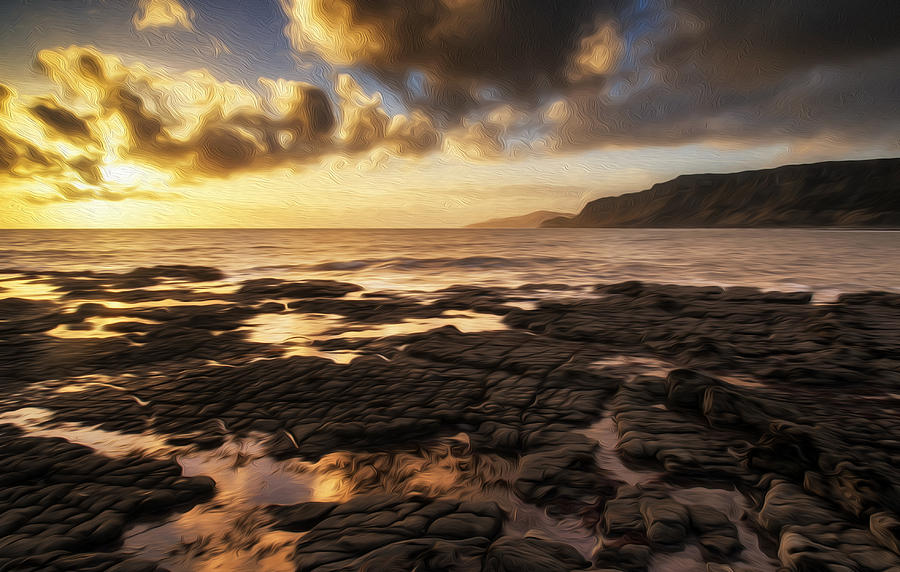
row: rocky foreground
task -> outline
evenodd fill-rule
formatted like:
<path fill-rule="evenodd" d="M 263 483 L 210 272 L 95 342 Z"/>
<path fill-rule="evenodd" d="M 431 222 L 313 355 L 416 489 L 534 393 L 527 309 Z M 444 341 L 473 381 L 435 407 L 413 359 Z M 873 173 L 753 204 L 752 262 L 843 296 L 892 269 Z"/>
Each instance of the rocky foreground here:
<path fill-rule="evenodd" d="M 876 292 L 844 294 L 834 303 L 811 303 L 811 294 L 629 283 L 600 285 L 590 293 L 554 283 L 512 289 L 459 286 L 432 293 L 363 292 L 353 284 L 325 281 L 250 280 L 228 290 L 214 267 L 166 266 L 123 273 L 2 271 L 49 293 L 0 299 L 0 449 L 0 570 L 152 570 L 172 565 L 191 570 L 216 550 L 219 563 L 253 551 L 258 540 L 252 533 L 214 545 L 207 539 L 186 539 L 161 562 L 127 543 L 132 530 L 226 504 L 223 474 L 185 475 L 183 455 L 214 451 L 242 439 L 258 439 L 266 459 L 310 472 L 319 484 L 306 503 L 261 503 L 236 518 L 246 530 L 259 526 L 288 538 L 285 563 L 298 570 L 487 570 L 491 571 L 642 570 L 786 570 L 883 571 L 900 569 L 900 295 Z M 353 358 L 346 363 L 291 351 L 290 345 L 254 342 L 251 324 L 287 314 L 311 320 L 324 313 L 344 324 L 309 342 L 312 349 Z M 462 312 L 502 316 L 498 329 L 465 333 L 452 326 L 393 336 L 365 335 L 373 326 L 457 316 Z M 110 435 L 153 436 L 169 448 L 118 455 L 89 448 L 74 437 L 78 428 L 93 427 Z M 41 423 L 22 423 L 22 411 L 49 411 Z"/>

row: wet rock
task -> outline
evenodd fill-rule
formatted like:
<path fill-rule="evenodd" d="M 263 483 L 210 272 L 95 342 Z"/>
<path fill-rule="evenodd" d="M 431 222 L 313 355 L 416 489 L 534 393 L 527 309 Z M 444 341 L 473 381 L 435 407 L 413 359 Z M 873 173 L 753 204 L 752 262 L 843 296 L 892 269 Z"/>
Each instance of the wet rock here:
<path fill-rule="evenodd" d="M 418 496 L 362 495 L 334 508 L 299 540 L 293 557 L 299 570 L 334 570 L 357 569 L 364 563 L 380 562 L 396 569 L 414 569 L 439 562 L 453 569 L 475 569 L 501 528 L 503 514 L 495 504 L 434 500 Z"/>
<path fill-rule="evenodd" d="M 692 370 L 678 369 L 668 373 L 666 384 L 667 392 L 667 404 L 671 407 L 678 407 L 693 411 L 700 410 L 707 390 L 716 387 L 721 387 L 721 382 L 711 377 Z"/>
<path fill-rule="evenodd" d="M 785 569 L 887 570 L 897 549 L 896 516 L 900 511 L 900 436 L 895 419 L 900 378 L 900 296 L 880 293 L 847 294 L 834 303 L 811 305 L 806 294 L 632 283 L 597 287 L 596 296 L 542 301 L 532 309 L 513 308 L 526 290 L 457 286 L 429 296 L 384 292 L 349 299 L 356 286 L 332 282 L 246 281 L 235 294 L 201 292 L 191 282 L 219 276 L 204 269 L 160 267 L 127 273 L 31 273 L 28 278 L 57 285 L 61 298 L 143 302 L 171 297 L 184 303 L 170 307 L 82 304 L 73 310 L 53 301 L 0 300 L 0 377 L 7 409 L 31 406 L 50 408 L 56 420 L 134 433 L 151 430 L 180 446 L 216 446 L 226 437 L 262 437 L 270 454 L 313 461 L 345 454 L 348 488 L 368 502 L 275 509 L 273 516 L 288 530 L 310 529 L 296 557 L 308 569 L 355 569 L 367 564 L 379 569 L 480 569 L 491 550 L 497 566 L 514 567 L 537 539 L 501 539 L 503 516 L 482 508 L 462 508 L 458 499 L 408 498 L 410 489 L 472 494 L 473 486 L 411 487 L 390 469 L 401 459 L 424 459 L 453 438 L 452 452 L 426 462 L 454 468 L 450 473 L 470 483 L 487 473 L 489 485 L 556 514 L 584 518 L 586 528 L 597 524 L 611 542 L 595 554 L 595 565 L 628 570 L 645 569 L 654 554 L 700 545 L 703 558 L 738 570 L 743 565 L 734 527 L 721 512 L 677 502 L 659 486 L 625 487 L 598 467 L 596 443 L 578 434 L 608 413 L 616 422 L 618 459 L 670 486 L 738 486 L 753 506 L 761 534 L 776 546 Z M 11 463 L 0 472 L 0 484 L 19 490 L 0 514 L 1 545 L 13 552 L 34 551 L 24 568 L 51 569 L 57 559 L 101 553 L 88 545 L 72 547 L 71 529 L 88 544 L 115 538 L 134 516 L 188 502 L 212 484 L 173 484 L 180 474 L 149 467 L 97 473 L 106 461 L 86 457 L 76 466 L 52 464 L 56 456 L 74 453 L 55 449 L 25 463 Z M 262 314 L 285 312 L 285 304 L 272 298 L 290 298 L 290 312 L 327 312 L 345 317 L 343 324 L 313 348 L 351 350 L 358 355 L 347 365 L 312 356 L 285 357 L 285 348 L 248 341 L 247 321 Z M 451 327 L 399 336 L 340 338 L 346 331 L 369 324 L 433 317 L 461 309 L 504 314 L 505 331 L 463 333 Z M 110 337 L 64 339 L 46 334 L 56 326 L 86 328 L 92 317 L 121 318 L 104 329 Z M 81 376 L 112 379 L 72 393 L 54 391 Z M 19 488 L 46 473 L 53 478 L 36 489 Z M 65 487 L 88 487 L 77 503 Z M 628 361 L 642 358 L 656 365 L 644 368 Z M 377 502 L 368 497 L 386 490 L 392 495 Z M 111 494 L 136 487 L 141 494 Z"/>
<path fill-rule="evenodd" d="M 823 502 L 807 494 L 800 486 L 784 481 L 773 483 L 766 494 L 764 502 L 759 514 L 759 522 L 773 534 L 777 534 L 785 527 L 792 524 L 802 525 L 831 522 L 835 520 L 835 515 Z"/>
<path fill-rule="evenodd" d="M 117 553 L 93 554 L 93 550 L 116 545 L 129 522 L 195 503 L 212 495 L 215 485 L 209 477 L 182 478 L 179 466 L 173 461 L 153 461 L 137 456 L 113 459 L 96 454 L 89 448 L 56 438 L 28 437 L 11 425 L 0 425 L 0 557 L 0 569 L 24 570 L 156 570 L 155 564 L 133 560 L 127 555 Z"/>
<path fill-rule="evenodd" d="M 900 521 L 895 516 L 884 513 L 876 513 L 871 516 L 869 523 L 870 530 L 875 538 L 886 548 L 900 555 Z"/>
<path fill-rule="evenodd" d="M 295 532 L 302 532 L 310 529 L 326 517 L 339 504 L 331 502 L 311 502 L 295 505 L 285 506 L 277 505 L 268 507 L 275 518 L 279 529 Z"/>
<path fill-rule="evenodd" d="M 578 435 L 569 435 L 554 440 L 555 446 L 523 456 L 514 486 L 520 497 L 529 502 L 540 505 L 545 505 L 555 502 L 575 501 L 600 496 L 610 496 L 614 490 L 614 483 L 596 472 L 594 454 L 597 445 Z"/>
<path fill-rule="evenodd" d="M 698 540 L 708 559 L 719 560 L 733 557 L 743 549 L 736 527 L 726 515 L 712 507 L 701 505 L 689 505 L 689 509 L 691 525 L 698 535 Z"/>
<path fill-rule="evenodd" d="M 476 537 L 493 538 L 500 532 L 500 521 L 494 516 L 472 516 L 464 514 L 450 514 L 442 517 L 431 523 L 426 534 L 448 539 L 462 539 Z M 462 506 L 459 510 L 465 510 Z"/>
<path fill-rule="evenodd" d="M 644 290 L 644 284 L 639 281 L 628 281 L 620 283 L 595 287 L 597 291 L 613 294 L 619 294 L 632 297 L 635 297 L 641 294 Z"/>
<path fill-rule="evenodd" d="M 596 565 L 604 569 L 609 569 L 620 570 L 630 572 L 641 572 L 646 571 L 653 555 L 651 547 L 646 544 L 640 543 L 623 543 L 621 545 L 603 548 L 595 553 L 593 559 Z"/>
<path fill-rule="evenodd" d="M 643 518 L 648 540 L 654 544 L 672 546 L 679 546 L 687 536 L 690 524 L 690 517 L 687 508 L 674 500 L 663 498 L 655 498 L 649 495 L 643 495 L 639 502 L 641 514 Z"/>
<path fill-rule="evenodd" d="M 308 280 L 296 282 L 290 282 L 269 278 L 244 281 L 235 295 L 238 299 L 255 299 L 300 298 L 341 297 L 349 293 L 361 290 L 361 286 L 329 280 Z"/>
<path fill-rule="evenodd" d="M 534 538 L 516 538 L 504 537 L 493 543 L 486 553 L 483 569 L 486 572 L 567 572 L 573 570 L 585 569 L 590 567 L 590 562 L 586 561 L 573 547 L 562 543 L 552 542 Z"/>
<path fill-rule="evenodd" d="M 521 285 L 516 289 L 520 290 L 529 291 L 552 290 L 559 291 L 572 289 L 572 287 L 563 283 L 527 283 Z"/>
<path fill-rule="evenodd" d="M 818 469 L 820 452 L 811 434 L 813 429 L 794 424 L 782 422 L 773 424 L 771 427 L 747 453 L 747 461 L 749 466 L 762 472 L 771 472 L 793 477 L 799 481 L 806 471 Z"/>

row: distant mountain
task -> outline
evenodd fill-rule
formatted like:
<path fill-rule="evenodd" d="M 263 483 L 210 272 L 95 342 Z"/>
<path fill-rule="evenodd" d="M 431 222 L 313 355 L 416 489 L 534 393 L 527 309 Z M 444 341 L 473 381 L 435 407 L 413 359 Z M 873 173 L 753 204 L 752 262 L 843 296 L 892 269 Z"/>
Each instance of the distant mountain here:
<path fill-rule="evenodd" d="M 683 175 L 669 181 L 653 185 L 649 190 L 612 197 L 600 198 L 589 203 L 575 217 L 558 217 L 544 221 L 541 227 L 780 227 L 801 226 L 876 227 L 900 227 L 900 158 L 782 166 L 772 169 L 726 174 Z"/>
<path fill-rule="evenodd" d="M 512 217 L 491 219 L 486 221 L 469 225 L 465 228 L 538 228 L 546 220 L 563 217 L 570 217 L 574 214 L 540 210 L 524 215 Z"/>

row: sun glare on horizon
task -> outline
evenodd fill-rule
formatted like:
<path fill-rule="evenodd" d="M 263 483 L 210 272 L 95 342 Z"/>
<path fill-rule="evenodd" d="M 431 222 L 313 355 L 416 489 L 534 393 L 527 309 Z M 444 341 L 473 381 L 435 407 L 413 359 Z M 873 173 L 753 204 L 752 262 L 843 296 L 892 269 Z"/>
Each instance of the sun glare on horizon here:
<path fill-rule="evenodd" d="M 773 30 L 750 5 L 727 8 L 704 0 L 651 2 L 486 0 L 475 2 L 432 0 L 371 5 L 355 0 L 268 0 L 251 4 L 189 0 L 79 1 L 71 3 L 13 0 L 1 8 L 8 22 L 0 95 L 0 226 L 66 226 L 77 221 L 56 218 L 59 203 L 84 203 L 73 210 L 128 212 L 132 202 L 158 201 L 178 224 L 205 226 L 210 215 L 225 226 L 460 226 L 495 216 L 523 214 L 522 206 L 573 214 L 592 198 L 638 190 L 681 174 L 767 168 L 787 163 L 884 157 L 900 154 L 895 83 L 898 53 L 892 21 L 896 9 L 879 2 L 851 13 L 839 1 L 812 9 L 805 0 L 773 4 Z M 313 187 L 321 196 L 352 197 L 353 208 L 342 211 L 309 196 Z M 291 209 L 272 208 L 261 215 L 262 205 L 291 205 Z M 779 22 L 797 22 L 797 30 L 781 29 Z M 372 221 L 358 218 L 369 211 L 379 213 Z"/>

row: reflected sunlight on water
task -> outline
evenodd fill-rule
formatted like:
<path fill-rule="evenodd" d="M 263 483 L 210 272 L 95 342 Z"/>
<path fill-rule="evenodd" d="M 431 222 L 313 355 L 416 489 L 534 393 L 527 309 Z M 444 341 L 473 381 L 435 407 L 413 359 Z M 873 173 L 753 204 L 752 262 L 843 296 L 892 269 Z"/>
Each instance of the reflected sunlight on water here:
<path fill-rule="evenodd" d="M 0 423 L 11 423 L 26 431 L 29 436 L 63 438 L 71 442 L 87 446 L 106 456 L 117 457 L 139 454 L 157 458 L 176 457 L 184 476 L 212 476 L 217 484 L 213 499 L 164 520 L 137 524 L 125 533 L 123 550 L 157 561 L 174 572 L 234 569 L 294 570 L 290 557 L 294 543 L 302 534 L 275 531 L 270 528 L 271 520 L 262 507 L 271 504 L 293 504 L 327 496 L 328 491 L 318 492 L 327 482 L 326 476 L 315 473 L 310 465 L 297 461 L 277 461 L 265 454 L 262 438 L 232 439 L 212 451 L 199 451 L 189 447 L 172 446 L 163 437 L 151 433 L 133 434 L 81 426 L 74 423 L 53 423 L 53 411 L 36 406 L 0 413 Z"/>
<path fill-rule="evenodd" d="M 141 318 L 125 317 L 102 317 L 94 316 L 77 323 L 71 324 L 62 324 L 51 330 L 47 331 L 47 334 L 59 338 L 101 338 L 121 335 L 121 332 L 115 331 L 114 325 L 125 323 L 157 324 L 158 322 Z"/>
<path fill-rule="evenodd" d="M 349 321 L 342 316 L 331 314 L 305 313 L 289 313 L 258 315 L 243 322 L 249 329 L 248 339 L 255 342 L 272 344 L 285 350 L 285 355 L 313 356 L 324 357 L 339 363 L 346 363 L 361 354 L 351 351 L 325 351 L 315 347 L 314 342 L 337 338 L 378 338 L 418 333 L 446 326 L 452 326 L 463 332 L 474 332 L 506 329 L 501 316 L 465 311 L 455 311 L 436 318 L 408 319 L 395 323 L 373 324 L 361 324 Z"/>
<path fill-rule="evenodd" d="M 301 534 L 271 530 L 271 519 L 262 507 L 272 504 L 292 504 L 312 500 L 320 477 L 309 471 L 303 471 L 298 462 L 279 462 L 265 455 L 261 441 L 257 439 L 231 439 L 213 451 L 190 452 L 176 457 L 186 476 L 213 476 L 216 482 L 216 493 L 213 499 L 160 523 L 139 524 L 125 534 L 124 551 L 137 553 L 160 562 L 174 572 L 232 569 L 293 570 L 294 566 L 289 558 L 294 544 Z"/>
<path fill-rule="evenodd" d="M 628 229 L 446 230 L 234 229 L 230 230 L 127 230 L 43 231 L 1 230 L 0 237 L 7 248 L 0 254 L 0 268 L 117 271 L 158 264 L 202 264 L 222 269 L 228 276 L 222 283 L 205 285 L 223 293 L 245 278 L 277 276 L 286 279 L 326 278 L 355 282 L 370 290 L 433 290 L 455 284 L 515 286 L 535 282 L 559 282 L 578 285 L 634 279 L 664 283 L 738 285 L 787 290 L 810 289 L 832 298 L 837 292 L 871 289 L 900 290 L 900 269 L 892 262 L 900 258 L 900 233 L 891 231 L 792 229 Z"/>

